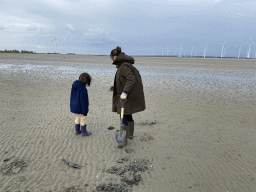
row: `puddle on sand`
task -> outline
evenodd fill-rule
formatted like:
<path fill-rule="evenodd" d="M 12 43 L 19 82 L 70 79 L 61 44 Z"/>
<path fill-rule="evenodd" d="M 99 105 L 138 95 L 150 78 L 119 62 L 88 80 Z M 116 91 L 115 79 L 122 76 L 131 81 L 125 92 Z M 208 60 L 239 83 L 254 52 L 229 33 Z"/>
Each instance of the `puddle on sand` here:
<path fill-rule="evenodd" d="M 144 68 L 138 67 L 143 80 L 146 86 L 151 86 L 155 83 L 156 79 L 160 84 L 164 84 L 166 86 L 175 84 L 179 86 L 182 85 L 182 82 L 186 82 L 186 84 L 192 87 L 196 85 L 202 88 L 209 87 L 209 81 L 212 86 L 218 88 L 220 83 L 222 87 L 224 84 L 241 84 L 246 87 L 246 85 L 256 88 L 256 77 L 249 74 L 245 77 L 237 76 L 240 73 L 236 73 L 236 75 L 230 75 L 222 74 L 224 75 L 215 74 L 211 74 L 211 70 L 208 74 L 200 73 L 191 73 L 191 71 L 187 72 L 188 70 L 184 68 L 184 72 L 170 72 L 172 68 L 167 69 L 166 67 L 157 67 L 157 72 L 147 71 L 151 69 L 150 67 Z M 112 82 L 116 69 L 112 66 L 106 67 L 106 65 L 95 64 L 89 64 L 79 67 L 68 66 L 42 65 L 22 64 L 24 65 L 14 64 L 4 64 L 0 62 L 0 66 L 1 72 L 7 71 L 10 72 L 24 72 L 29 73 L 30 71 L 32 75 L 33 72 L 43 73 L 44 75 L 51 74 L 71 74 L 73 79 L 73 74 L 79 74 L 83 72 L 87 72 L 93 76 L 93 75 L 102 79 L 110 78 Z M 241 74 L 246 74 L 243 70 Z M 57 76 L 61 78 L 63 76 L 59 75 Z M 154 67 L 151 68 L 154 69 Z"/>
<path fill-rule="evenodd" d="M 89 73 L 109 73 L 107 72 L 112 73 L 113 71 L 113 70 L 106 68 L 98 68 L 92 69 L 94 68 L 89 68 L 83 67 L 85 68 L 71 67 L 65 66 L 61 66 L 57 68 L 57 70 L 62 71 L 66 73 L 76 73 L 77 75 L 78 71 L 80 73 L 81 71 L 81 73 L 85 71 Z"/>
<path fill-rule="evenodd" d="M 116 70 L 111 68 L 112 66 L 108 68 L 106 67 L 95 67 L 99 65 L 79 67 L 62 66 L 56 67 L 53 65 L 34 65 L 28 64 L 24 65 L 12 64 L 1 64 L 0 62 L 0 69 L 6 70 L 23 71 L 29 71 L 29 70 L 33 71 L 48 70 L 61 71 L 67 73 L 79 73 L 85 71 L 89 73 L 95 73 L 99 74 L 114 73 Z M 151 76 L 155 77 L 159 76 L 160 77 L 167 76 L 171 78 L 180 77 L 197 79 L 201 79 L 205 78 L 210 79 L 218 79 L 224 81 L 233 82 L 237 82 L 237 81 L 241 82 L 252 81 L 256 82 L 256 76 L 254 77 L 242 77 L 236 76 L 208 74 L 201 73 L 181 72 L 174 72 L 176 73 L 169 72 L 150 72 L 146 70 L 151 68 L 147 67 L 144 71 L 144 67 L 140 67 L 140 74 L 143 76 Z M 166 71 L 166 67 L 165 66 L 162 70 Z M 160 71 L 162 67 L 157 67 Z M 156 67 L 151 67 L 154 68 Z"/>

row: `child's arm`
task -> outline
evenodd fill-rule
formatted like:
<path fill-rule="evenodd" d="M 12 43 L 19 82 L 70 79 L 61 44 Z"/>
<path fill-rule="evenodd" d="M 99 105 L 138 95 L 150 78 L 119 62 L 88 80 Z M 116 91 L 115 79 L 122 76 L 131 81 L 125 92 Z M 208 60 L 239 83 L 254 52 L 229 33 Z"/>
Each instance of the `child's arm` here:
<path fill-rule="evenodd" d="M 87 114 L 89 110 L 89 99 L 87 89 L 85 86 L 84 88 L 82 88 L 80 95 L 80 102 L 82 110 L 82 114 Z"/>

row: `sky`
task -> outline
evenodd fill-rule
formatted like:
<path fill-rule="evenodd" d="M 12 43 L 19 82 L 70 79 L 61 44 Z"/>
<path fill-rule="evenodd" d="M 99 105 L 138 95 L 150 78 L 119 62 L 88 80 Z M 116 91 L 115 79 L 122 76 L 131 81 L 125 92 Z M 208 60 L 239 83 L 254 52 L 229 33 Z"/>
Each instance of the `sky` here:
<path fill-rule="evenodd" d="M 164 55 L 193 56 L 206 56 L 243 57 L 248 56 L 248 51 L 250 47 L 250 57 L 256 56 L 256 16 L 256 1 L 248 0 L 130 0 L 0 0 L 0 50 L 26 50 L 41 53 L 51 53 L 55 52 L 63 54 L 67 53 L 101 55 L 109 55 L 112 49 L 117 46 L 121 46 L 123 52 L 129 55 Z M 250 46 L 250 40 L 252 40 L 251 47 Z"/>

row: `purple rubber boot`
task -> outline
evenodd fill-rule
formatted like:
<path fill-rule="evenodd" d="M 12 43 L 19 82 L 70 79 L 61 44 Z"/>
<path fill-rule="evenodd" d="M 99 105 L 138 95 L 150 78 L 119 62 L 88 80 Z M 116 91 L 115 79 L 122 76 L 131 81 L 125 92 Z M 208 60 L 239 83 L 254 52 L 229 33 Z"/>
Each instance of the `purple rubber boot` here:
<path fill-rule="evenodd" d="M 75 128 L 76 132 L 75 134 L 77 135 L 81 133 L 80 126 L 80 124 L 75 124 Z"/>
<path fill-rule="evenodd" d="M 83 126 L 81 126 L 82 136 L 87 136 L 91 135 L 91 132 L 87 132 L 86 127 L 87 125 L 86 124 Z"/>

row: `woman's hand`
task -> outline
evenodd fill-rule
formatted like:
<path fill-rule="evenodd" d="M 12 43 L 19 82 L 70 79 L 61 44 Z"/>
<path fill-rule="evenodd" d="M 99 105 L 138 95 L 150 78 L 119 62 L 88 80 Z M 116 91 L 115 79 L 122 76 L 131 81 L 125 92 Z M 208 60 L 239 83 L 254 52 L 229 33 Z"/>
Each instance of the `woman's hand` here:
<path fill-rule="evenodd" d="M 121 100 L 125 100 L 126 98 L 126 96 L 125 98 L 122 94 L 120 97 Z"/>
<path fill-rule="evenodd" d="M 123 92 L 120 97 L 121 100 L 125 100 L 127 96 L 127 94 Z"/>
<path fill-rule="evenodd" d="M 114 91 L 114 86 L 111 86 L 109 90 L 110 91 Z"/>

